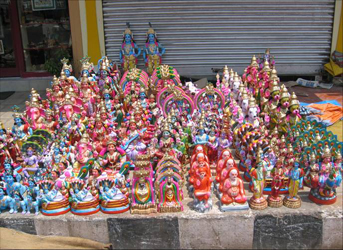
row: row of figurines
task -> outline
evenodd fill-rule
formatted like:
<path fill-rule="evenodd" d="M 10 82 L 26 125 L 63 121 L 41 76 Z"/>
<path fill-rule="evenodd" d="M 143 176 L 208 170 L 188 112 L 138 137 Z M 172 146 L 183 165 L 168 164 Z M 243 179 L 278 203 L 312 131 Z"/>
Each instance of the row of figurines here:
<path fill-rule="evenodd" d="M 64 214 L 70 211 L 74 214 L 79 215 L 88 215 L 96 213 L 99 211 L 110 214 L 122 213 L 131 210 L 131 213 L 174 212 L 178 212 L 183 211 L 183 193 L 182 188 L 184 184 L 184 176 L 185 170 L 177 159 L 170 155 L 166 154 L 153 170 L 149 155 L 139 155 L 134 165 L 129 162 L 124 163 L 120 171 L 116 171 L 109 169 L 101 171 L 93 166 L 94 161 L 90 160 L 85 168 L 81 169 L 77 175 L 71 167 L 64 170 L 61 176 L 54 180 L 43 178 L 46 173 L 42 173 L 43 177 L 39 180 L 33 177 L 26 178 L 18 170 L 13 173 L 10 169 L 4 173 L 2 177 L 4 181 L 0 183 L 0 212 L 9 209 L 9 213 L 17 213 L 20 208 L 23 214 L 29 214 L 33 209 L 37 215 L 40 210 L 44 216 L 54 216 Z M 87 172 L 88 168 L 90 172 L 85 175 L 79 174 Z M 128 177 L 132 171 L 132 180 Z"/>
<path fill-rule="evenodd" d="M 35 182 L 34 178 L 28 178 L 23 183 L 20 171 L 13 173 L 6 171 L 3 176 L 4 182 L 0 185 L 1 210 L 9 208 L 11 213 L 17 213 L 19 205 L 24 213 L 29 213 L 33 207 L 37 214 L 41 205 L 43 215 L 58 215 L 66 213 L 71 209 L 72 213 L 79 215 L 86 215 L 95 213 L 100 210 L 105 213 L 119 213 L 127 211 L 131 207 L 131 213 L 172 212 L 179 212 L 183 210 L 182 200 L 185 170 L 180 162 L 170 154 L 166 154 L 153 170 L 149 155 L 140 155 L 135 163 L 130 191 L 130 180 L 124 176 L 128 174 L 130 163 L 123 164 L 122 168 L 118 173 L 107 169 L 100 174 L 96 169 L 92 169 L 90 174 L 83 176 L 84 170 L 93 167 L 91 160 L 76 176 L 72 168 L 68 168 L 63 172 L 62 176 L 54 181 L 50 180 L 43 180 Z M 196 145 L 190 160 L 189 179 L 188 178 L 190 196 L 194 198 L 193 209 L 199 212 L 209 211 L 212 207 L 212 193 L 214 189 L 220 201 L 220 211 L 244 210 L 249 208 L 245 194 L 243 183 L 231 152 L 227 149 L 222 152 L 214 172 L 215 178 L 213 183 L 211 168 L 205 146 L 201 145 Z M 289 171 L 279 163 L 272 171 L 270 176 L 266 177 L 264 161 L 260 157 L 250 171 L 253 196 L 248 203 L 252 209 L 264 209 L 268 206 L 277 207 L 284 205 L 291 208 L 297 208 L 301 206 L 301 201 L 298 195 L 298 191 L 302 186 L 304 172 L 299 166 L 299 162 L 295 161 Z M 328 203 L 323 202 L 322 192 L 328 192 L 327 185 L 322 186 L 319 181 L 315 187 L 313 178 L 312 179 L 310 199 L 321 204 L 332 204 L 336 198 L 336 193 L 332 192 L 330 199 L 326 199 Z M 262 194 L 270 193 L 267 200 Z M 287 194 L 283 200 L 279 194 Z"/>

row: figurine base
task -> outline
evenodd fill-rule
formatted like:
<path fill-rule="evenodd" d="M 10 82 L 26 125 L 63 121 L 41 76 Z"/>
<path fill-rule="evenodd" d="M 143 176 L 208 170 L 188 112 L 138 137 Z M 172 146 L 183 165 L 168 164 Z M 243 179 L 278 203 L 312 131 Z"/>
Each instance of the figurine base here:
<path fill-rule="evenodd" d="M 129 203 L 127 198 L 123 198 L 125 199 L 119 200 L 108 201 L 107 203 L 104 201 L 101 202 L 100 208 L 101 212 L 108 214 L 116 214 L 123 213 L 129 210 L 130 208 Z"/>
<path fill-rule="evenodd" d="M 331 197 L 325 197 L 321 196 L 318 192 L 318 189 L 311 189 L 310 193 L 309 194 L 309 199 L 315 203 L 323 205 L 330 205 L 335 203 L 337 199 L 337 196 L 335 195 Z"/>
<path fill-rule="evenodd" d="M 132 208 L 130 210 L 131 214 L 144 214 L 157 213 L 157 208 L 156 204 L 136 204 L 130 207 Z"/>
<path fill-rule="evenodd" d="M 193 205 L 193 209 L 198 212 L 204 213 L 210 211 L 212 208 L 212 200 L 213 199 L 209 198 L 206 205 L 205 202 L 206 201 L 199 201 L 198 199 L 194 198 Z"/>
<path fill-rule="evenodd" d="M 43 203 L 41 212 L 42 212 L 43 215 L 48 216 L 56 216 L 65 214 L 69 212 L 71 208 L 70 207 L 69 202 L 66 198 L 66 200 L 59 202 L 52 202 L 48 204 L 44 203 Z"/>
<path fill-rule="evenodd" d="M 268 206 L 271 207 L 275 208 L 279 208 L 283 206 L 283 201 L 282 197 L 278 197 L 281 199 L 276 200 L 278 199 L 271 198 L 271 196 L 268 196 L 267 200 L 268 202 Z"/>
<path fill-rule="evenodd" d="M 234 203 L 230 203 L 232 204 L 226 205 L 221 203 L 219 204 L 219 208 L 221 212 L 233 211 L 242 210 L 247 210 L 249 209 L 249 205 L 248 202 L 243 203 L 245 204 Z"/>
<path fill-rule="evenodd" d="M 253 197 L 249 200 L 249 204 L 251 209 L 260 210 L 266 209 L 268 207 L 268 203 L 266 199 L 263 197 L 262 197 L 259 199 L 258 200 Z"/>
<path fill-rule="evenodd" d="M 179 212 L 183 211 L 183 206 L 159 206 L 158 208 L 158 212 L 161 213 L 168 213 Z"/>
<path fill-rule="evenodd" d="M 89 215 L 94 214 L 100 211 L 100 209 L 99 200 L 95 200 L 93 201 L 86 202 L 82 202 L 76 203 L 77 202 L 72 202 L 72 205 L 71 212 L 76 215 L 81 215 L 81 216 L 85 215 Z"/>
<path fill-rule="evenodd" d="M 286 197 L 285 197 L 283 201 L 283 205 L 289 208 L 296 209 L 296 208 L 300 208 L 301 206 L 301 200 L 299 196 L 297 196 L 296 199 L 290 199 Z"/>

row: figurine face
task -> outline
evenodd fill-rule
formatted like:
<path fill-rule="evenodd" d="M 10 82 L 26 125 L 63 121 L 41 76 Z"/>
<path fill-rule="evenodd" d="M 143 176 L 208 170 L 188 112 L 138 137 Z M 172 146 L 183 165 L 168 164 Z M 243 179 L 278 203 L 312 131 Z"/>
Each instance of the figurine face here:
<path fill-rule="evenodd" d="M 34 187 L 35 183 L 34 182 L 30 180 L 29 182 L 29 186 L 30 188 Z"/>
<path fill-rule="evenodd" d="M 136 126 L 137 128 L 136 123 L 132 123 L 134 122 L 130 123 L 130 127 L 129 125 L 130 129 L 131 130 L 136 130 Z"/>
<path fill-rule="evenodd" d="M 163 134 L 163 138 L 167 139 L 168 138 L 170 137 L 170 132 L 168 131 L 164 131 Z"/>
<path fill-rule="evenodd" d="M 232 169 L 234 170 L 231 170 L 230 174 L 229 174 L 231 182 L 232 181 L 236 181 L 237 179 L 238 173 L 236 169 Z"/>
<path fill-rule="evenodd" d="M 199 145 L 196 149 L 196 153 L 198 153 L 203 152 L 203 148 L 200 146 Z"/>
<path fill-rule="evenodd" d="M 131 43 L 131 39 L 132 39 L 130 34 L 125 34 L 125 42 L 127 43 Z"/>
<path fill-rule="evenodd" d="M 233 167 L 234 167 L 234 163 L 232 159 L 229 159 L 227 162 L 226 166 L 228 167 L 226 168 L 230 168 L 229 169 Z"/>
<path fill-rule="evenodd" d="M 115 146 L 113 144 L 109 144 L 107 147 L 107 150 L 112 153 L 115 151 Z"/>
<path fill-rule="evenodd" d="M 98 129 L 102 127 L 102 122 L 101 121 L 97 121 L 96 124 L 96 126 Z"/>
<path fill-rule="evenodd" d="M 258 111 L 257 107 L 253 107 L 249 108 L 249 110 L 248 114 L 249 118 L 254 119 L 258 118 L 257 117 Z"/>
<path fill-rule="evenodd" d="M 69 69 L 65 69 L 64 71 L 67 77 L 71 76 L 70 75 L 70 70 Z"/>
<path fill-rule="evenodd" d="M 6 171 L 11 170 L 11 164 L 6 162 L 5 164 L 4 162 L 4 167 Z"/>
<path fill-rule="evenodd" d="M 200 135 L 203 135 L 204 133 L 204 129 L 200 129 L 199 132 Z"/>
<path fill-rule="evenodd" d="M 148 39 L 150 43 L 155 41 L 155 35 L 153 34 L 149 34 L 148 37 Z"/>
<path fill-rule="evenodd" d="M 88 77 L 89 75 L 89 71 L 85 69 L 83 71 L 82 69 L 81 75 L 86 74 Z"/>
<path fill-rule="evenodd" d="M 110 99 L 110 94 L 106 93 L 105 92 L 104 97 L 106 100 Z"/>
<path fill-rule="evenodd" d="M 12 175 L 6 175 L 5 178 L 5 182 L 11 184 L 14 182 L 14 179 Z"/>
<path fill-rule="evenodd" d="M 223 154 L 223 159 L 226 160 L 230 155 L 231 154 L 227 151 L 226 150 Z"/>
<path fill-rule="evenodd" d="M 21 118 L 15 118 L 14 121 L 17 125 L 21 125 L 22 123 L 22 122 Z"/>
<path fill-rule="evenodd" d="M 33 150 L 29 149 L 27 150 L 27 154 L 30 158 L 33 154 Z"/>

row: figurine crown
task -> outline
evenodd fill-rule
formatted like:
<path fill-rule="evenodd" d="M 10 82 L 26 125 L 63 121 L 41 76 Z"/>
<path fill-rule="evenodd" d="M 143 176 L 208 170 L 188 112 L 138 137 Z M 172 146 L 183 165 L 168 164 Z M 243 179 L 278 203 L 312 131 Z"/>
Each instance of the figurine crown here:
<path fill-rule="evenodd" d="M 326 157 L 331 157 L 331 151 L 328 145 L 325 145 L 324 152 L 323 150 L 323 155 L 326 159 Z"/>

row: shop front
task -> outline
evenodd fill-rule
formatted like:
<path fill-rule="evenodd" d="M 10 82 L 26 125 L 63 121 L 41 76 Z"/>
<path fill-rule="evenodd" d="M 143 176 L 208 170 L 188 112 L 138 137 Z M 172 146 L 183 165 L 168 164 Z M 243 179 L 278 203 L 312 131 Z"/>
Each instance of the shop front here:
<path fill-rule="evenodd" d="M 72 47 L 70 23 L 69 19 L 68 0 L 48 0 L 44 1 L 38 0 L 17 0 L 19 1 L 0 0 L 0 77 L 35 77 L 48 76 L 54 73 L 54 68 L 61 68 L 56 59 L 61 57 L 72 58 Z"/>
<path fill-rule="evenodd" d="M 166 48 L 166 52 L 163 58 L 163 63 L 175 66 L 181 75 L 189 76 L 198 75 L 213 75 L 212 69 L 219 69 L 226 65 L 241 73 L 251 58 L 251 54 L 262 55 L 267 47 L 278 61 L 276 68 L 281 75 L 315 75 L 319 73 L 325 63 L 329 61 L 335 11 L 335 0 L 300 0 L 296 1 L 282 0 L 261 0 L 253 1 L 249 0 L 231 1 L 222 0 L 210 1 L 197 0 L 181 1 L 174 0 L 168 1 L 140 1 L 130 0 L 120 1 L 102 0 L 106 54 L 113 60 L 118 60 L 120 47 L 127 21 L 129 22 L 134 35 L 135 41 L 140 48 L 144 47 L 146 39 L 146 33 L 149 27 L 148 22 L 151 22 L 157 33 L 158 39 Z M 144 64 L 142 56 L 138 61 L 138 66 L 143 68 Z"/>

